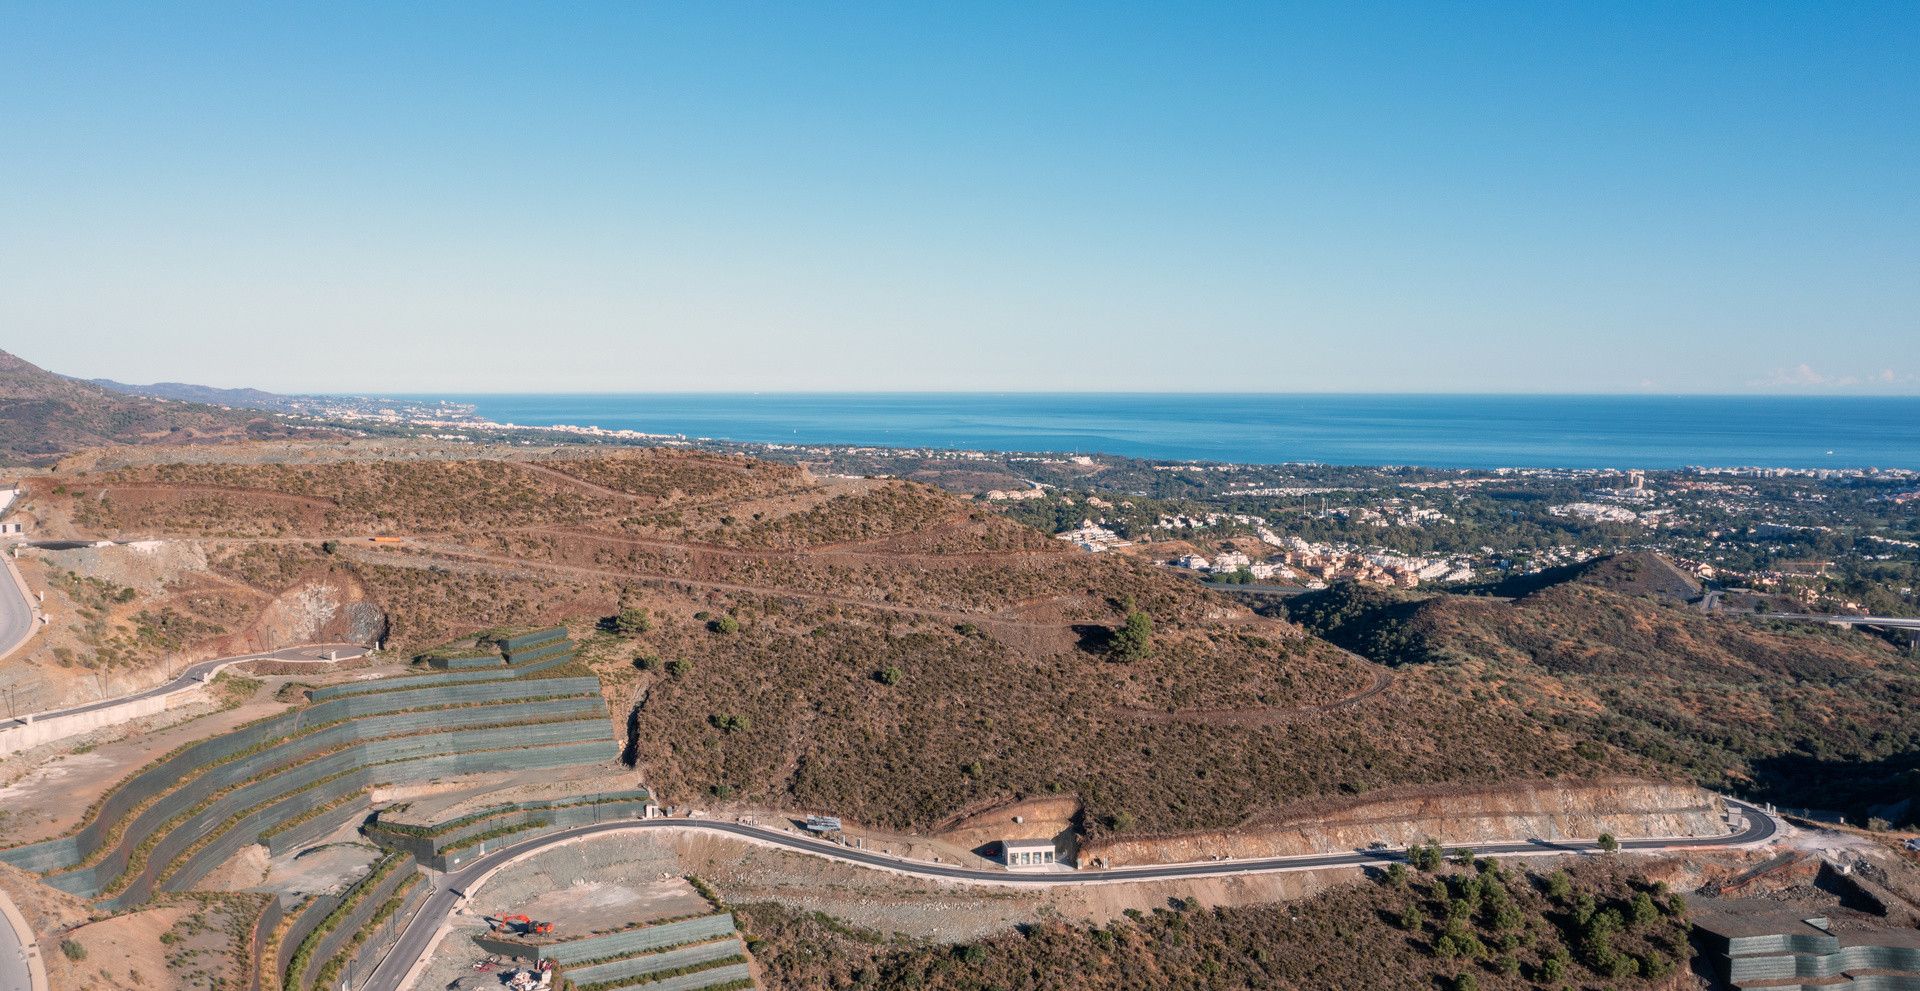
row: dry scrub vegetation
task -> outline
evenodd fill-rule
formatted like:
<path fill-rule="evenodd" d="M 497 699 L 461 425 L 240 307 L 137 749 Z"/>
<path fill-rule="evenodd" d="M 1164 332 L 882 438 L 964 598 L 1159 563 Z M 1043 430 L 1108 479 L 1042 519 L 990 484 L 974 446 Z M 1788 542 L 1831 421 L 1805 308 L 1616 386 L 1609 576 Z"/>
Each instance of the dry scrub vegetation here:
<path fill-rule="evenodd" d="M 993 988 L 1032 991 L 1112 991 L 1180 988 L 1433 991 L 1439 989 L 1638 989 L 1668 986 L 1688 956 L 1684 901 L 1612 864 L 1592 863 L 1549 874 L 1526 873 L 1483 861 L 1436 875 L 1406 874 L 1328 891 L 1300 903 L 1204 909 L 1185 901 L 1094 929 L 1057 921 L 959 946 L 905 943 L 768 902 L 741 906 L 739 913 L 770 991 L 837 989 L 976 991 Z"/>
<path fill-rule="evenodd" d="M 1134 560 L 1082 554 L 1038 532 L 921 484 L 866 479 L 813 480 L 797 469 L 687 452 L 654 451 L 594 456 L 263 463 L 156 464 L 35 481 L 34 499 L 82 536 L 168 536 L 205 543 L 213 575 L 263 599 L 315 580 L 360 589 L 387 614 L 391 648 L 407 654 L 483 629 L 606 616 L 621 602 L 651 611 L 651 629 L 592 651 L 622 733 L 633 733 L 635 761 L 671 802 L 741 801 L 825 810 L 880 825 L 923 830 L 966 812 L 1041 794 L 1078 796 L 1089 834 L 1233 827 L 1305 798 L 1358 794 L 1387 786 L 1485 782 L 1636 770 L 1644 765 L 1536 719 L 1479 672 L 1436 665 L 1387 680 L 1383 669 Z M 1104 650 L 1109 633 L 1134 608 L 1153 617 L 1153 650 L 1122 664 Z"/>
<path fill-rule="evenodd" d="M 1710 617 L 1578 580 L 1542 588 L 1513 602 L 1452 596 L 1426 597 L 1340 587 L 1294 605 L 1294 616 L 1332 640 L 1402 670 L 1477 670 L 1533 711 L 1578 733 L 1714 787 L 1746 790 L 1788 805 L 1842 808 L 1864 822 L 1895 795 L 1913 794 L 1920 777 L 1920 660 L 1869 634 L 1803 626 L 1771 626 L 1738 617 Z"/>

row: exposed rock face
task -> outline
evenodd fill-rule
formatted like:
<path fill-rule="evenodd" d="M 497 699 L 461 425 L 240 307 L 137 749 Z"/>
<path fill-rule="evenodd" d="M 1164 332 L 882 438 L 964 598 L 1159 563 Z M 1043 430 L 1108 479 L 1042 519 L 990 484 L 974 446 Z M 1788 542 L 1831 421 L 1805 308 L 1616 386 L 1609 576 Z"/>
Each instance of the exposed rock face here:
<path fill-rule="evenodd" d="M 1620 837 L 1716 836 L 1725 834 L 1720 798 L 1695 787 L 1631 780 L 1577 783 L 1537 782 L 1455 793 L 1383 795 L 1239 829 L 1190 833 L 1157 837 L 1096 839 L 1082 844 L 1080 863 L 1085 866 L 1097 858 L 1110 866 L 1207 860 L 1217 856 L 1248 858 L 1349 851 L 1380 842 L 1403 847 L 1433 838 L 1451 846 L 1525 839 L 1590 839 L 1605 831 Z"/>
<path fill-rule="evenodd" d="M 384 638 L 387 626 L 386 615 L 368 599 L 357 582 L 330 576 L 300 582 L 276 596 L 263 610 L 249 632 L 252 650 L 265 650 L 313 642 L 347 642 L 373 644 Z"/>

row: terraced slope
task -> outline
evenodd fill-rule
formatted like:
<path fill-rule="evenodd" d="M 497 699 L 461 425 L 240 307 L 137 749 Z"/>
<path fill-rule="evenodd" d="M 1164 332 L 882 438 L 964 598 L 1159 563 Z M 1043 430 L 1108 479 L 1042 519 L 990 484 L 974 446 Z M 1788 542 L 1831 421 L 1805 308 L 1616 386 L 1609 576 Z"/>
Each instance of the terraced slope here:
<path fill-rule="evenodd" d="M 216 866 L 246 846 L 335 811 L 372 786 L 480 771 L 550 768 L 610 762 L 618 755 L 597 678 L 566 674 L 564 667 L 531 672 L 504 669 L 488 680 L 467 679 L 460 673 L 391 679 L 323 689 L 304 707 L 183 748 L 155 762 L 108 793 L 70 835 L 0 851 L 0 861 L 41 873 L 50 886 L 94 899 L 111 911 L 139 905 L 159 891 L 186 891 Z"/>

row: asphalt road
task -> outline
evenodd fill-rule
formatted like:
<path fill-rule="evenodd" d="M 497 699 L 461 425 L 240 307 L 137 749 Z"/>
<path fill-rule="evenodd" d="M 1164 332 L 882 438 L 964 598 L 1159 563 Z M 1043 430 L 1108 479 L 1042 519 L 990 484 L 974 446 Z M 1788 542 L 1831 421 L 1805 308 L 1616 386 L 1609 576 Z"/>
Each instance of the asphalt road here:
<path fill-rule="evenodd" d="M 30 934 L 17 931 L 12 916 L 16 913 L 0 910 L 0 991 L 30 991 L 31 983 L 26 947 L 32 940 Z M 0 893 L 0 899 L 6 898 L 5 893 Z"/>
<path fill-rule="evenodd" d="M 1063 872 L 1029 873 L 979 869 L 904 859 L 843 846 L 767 827 L 715 820 L 686 819 L 625 820 L 580 826 L 540 836 L 484 854 L 456 871 L 432 878 L 434 891 L 363 986 L 372 991 L 397 991 L 462 897 L 488 873 L 515 858 L 566 840 L 619 831 L 667 828 L 692 828 L 732 834 L 806 853 L 934 879 L 981 881 L 1014 887 L 1051 886 L 1122 881 L 1140 881 L 1305 870 L 1390 863 L 1406 859 L 1403 851 L 1385 850 Z M 1689 848 L 1739 846 L 1771 839 L 1777 828 L 1773 819 L 1754 807 L 1729 799 L 1726 804 L 1745 813 L 1747 828 L 1740 833 L 1711 838 L 1623 840 L 1620 845 L 1623 850 L 1654 851 Z M 1476 855 L 1500 855 L 1599 852 L 1595 843 L 1530 841 L 1472 846 Z"/>
<path fill-rule="evenodd" d="M 1867 625 L 1898 629 L 1920 629 L 1920 618 L 1840 614 L 1761 613 L 1758 618 L 1789 621 L 1812 622 L 1848 626 Z"/>
<path fill-rule="evenodd" d="M 0 657 L 4 657 L 32 635 L 34 623 L 33 609 L 18 579 L 11 560 L 6 560 L 3 565 L 9 573 L 0 575 Z"/>
<path fill-rule="evenodd" d="M 367 651 L 363 645 L 342 643 L 313 645 L 285 648 L 277 651 L 206 660 L 189 666 L 172 680 L 144 691 L 67 708 L 31 714 L 35 720 L 88 712 L 128 702 L 172 693 L 187 688 L 227 665 L 256 660 L 270 660 L 286 662 L 324 661 L 329 651 L 338 651 L 342 660 L 359 657 Z"/>

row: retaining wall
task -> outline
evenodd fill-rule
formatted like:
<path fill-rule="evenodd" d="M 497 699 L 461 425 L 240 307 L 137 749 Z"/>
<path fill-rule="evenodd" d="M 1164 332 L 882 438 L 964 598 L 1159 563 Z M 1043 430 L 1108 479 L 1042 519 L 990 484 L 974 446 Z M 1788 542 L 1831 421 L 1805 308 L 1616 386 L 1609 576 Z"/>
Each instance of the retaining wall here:
<path fill-rule="evenodd" d="M 479 681 L 500 681 L 514 678 L 516 672 L 501 670 L 477 670 L 473 671 L 448 671 L 354 682 L 311 689 L 308 693 L 309 699 L 315 703 L 349 695 L 373 693 L 416 687 L 423 687 Z"/>
<path fill-rule="evenodd" d="M 105 906 L 118 910 L 146 901 L 159 874 L 209 834 L 217 839 L 170 876 L 167 890 L 182 890 L 221 861 L 257 839 L 258 830 L 372 785 L 482 771 L 526 769 L 611 760 L 616 752 L 602 719 L 527 727 L 513 726 L 423 735 L 358 744 L 234 790 L 169 828 L 152 847 L 139 874 Z M 96 897 L 126 871 L 138 834 L 130 834 L 106 859 L 85 869 L 45 877 L 48 885 L 85 897 Z M 230 824 L 235 815 L 282 795 L 288 797 Z M 552 749 L 541 744 L 580 744 L 586 749 Z"/>
<path fill-rule="evenodd" d="M 300 945 L 344 899 L 339 895 L 322 895 L 311 899 L 295 913 L 294 919 L 281 939 L 274 962 L 276 975 L 284 975 L 291 964 L 292 958 Z"/>
<path fill-rule="evenodd" d="M 398 910 L 378 927 L 356 950 L 340 973 L 340 979 L 349 987 L 364 987 L 366 981 L 377 966 L 387 943 L 396 938 L 398 934 L 421 908 L 433 890 L 432 885 L 427 883 L 417 883 L 407 892 Z"/>
<path fill-rule="evenodd" d="M 746 954 L 740 938 L 735 937 L 714 942 L 698 944 L 589 966 L 565 968 L 562 976 L 578 985 L 596 984 L 617 979 L 642 979 L 646 975 Z"/>
<path fill-rule="evenodd" d="M 587 695 L 599 699 L 599 684 L 596 678 L 563 678 L 382 692 L 340 698 L 269 718 L 227 734 L 193 744 L 116 787 L 101 803 L 97 813 L 77 833 L 0 851 L 0 861 L 38 874 L 72 866 L 94 854 L 129 813 L 177 787 L 195 790 L 196 797 L 184 803 L 165 803 L 169 809 L 155 817 L 151 807 L 127 829 L 131 833 L 156 827 L 220 789 L 256 775 L 269 764 L 247 763 L 249 769 L 236 776 L 230 768 L 242 762 L 223 763 L 233 756 L 295 733 L 300 727 L 436 705 L 498 702 L 546 696 Z M 283 757 L 297 751 L 298 741 L 288 741 L 294 749 L 279 752 Z"/>
<path fill-rule="evenodd" d="M 577 940 L 543 945 L 535 948 L 535 961 L 552 959 L 559 965 L 635 954 L 734 934 L 736 930 L 731 913 L 722 913 Z"/>
<path fill-rule="evenodd" d="M 503 651 L 524 651 L 530 648 L 550 642 L 564 640 L 567 635 L 567 627 L 557 626 L 512 637 L 499 641 Z"/>
<path fill-rule="evenodd" d="M 742 963 L 710 969 L 651 982 L 623 985 L 620 991 L 695 991 L 741 980 L 751 980 L 751 971 L 749 965 Z"/>
<path fill-rule="evenodd" d="M 160 713 L 175 705 L 183 705 L 198 699 L 205 691 L 203 684 L 192 684 L 172 693 L 130 701 L 81 713 L 37 718 L 30 722 L 11 722 L 0 729 L 0 758 L 32 747 Z"/>
<path fill-rule="evenodd" d="M 416 866 L 411 858 L 403 855 L 394 868 L 370 888 L 365 886 L 365 880 L 351 888 L 345 897 L 354 900 L 353 907 L 323 934 L 308 958 L 303 973 L 296 975 L 297 983 L 290 983 L 286 991 L 310 985 L 315 974 L 327 963 L 338 956 L 355 934 L 365 927 L 378 909 L 407 878 L 416 874 Z"/>
<path fill-rule="evenodd" d="M 246 756 L 226 761 L 180 783 L 178 777 L 160 777 L 158 772 L 171 770 L 177 759 L 139 777 L 108 798 L 101 815 L 76 834 L 0 853 L 1 860 L 29 870 L 55 871 L 91 857 L 104 846 L 123 811 L 157 798 L 138 813 L 114 845 L 123 849 L 221 791 L 299 763 L 313 756 L 365 739 L 426 730 L 559 717 L 604 719 L 604 702 L 595 696 L 404 713 L 343 722 L 301 736 L 289 737 Z M 282 739 L 268 735 L 267 741 Z"/>
<path fill-rule="evenodd" d="M 355 800 L 349 801 L 337 808 L 323 813 L 295 827 L 264 837 L 269 857 L 277 857 L 315 842 L 348 823 L 365 817 L 372 806 L 366 795 L 362 794 Z"/>
<path fill-rule="evenodd" d="M 269 899 L 254 924 L 250 942 L 250 955 L 248 961 L 248 986 L 251 991 L 260 991 L 265 970 L 264 952 L 268 939 L 285 917 L 288 906 L 280 897 L 276 896 Z"/>
<path fill-rule="evenodd" d="M 1920 949 L 1882 946 L 1850 946 L 1825 954 L 1790 954 L 1759 956 L 1736 956 L 1731 959 L 1730 979 L 1736 982 L 1797 978 L 1833 978 L 1850 971 L 1871 969 L 1915 972 L 1920 977 Z"/>
<path fill-rule="evenodd" d="M 446 851 L 448 847 L 467 839 L 510 825 L 528 824 L 545 819 L 544 825 L 516 831 L 510 838 L 515 841 L 578 825 L 621 818 L 642 817 L 653 803 L 651 793 L 642 790 L 546 801 L 504 804 L 454 821 L 461 824 L 449 828 L 439 823 L 432 827 L 443 831 L 424 835 L 384 828 L 377 821 L 368 834 L 382 845 L 409 851 L 426 866 L 443 872 L 464 857 L 464 851 Z"/>

